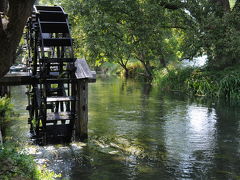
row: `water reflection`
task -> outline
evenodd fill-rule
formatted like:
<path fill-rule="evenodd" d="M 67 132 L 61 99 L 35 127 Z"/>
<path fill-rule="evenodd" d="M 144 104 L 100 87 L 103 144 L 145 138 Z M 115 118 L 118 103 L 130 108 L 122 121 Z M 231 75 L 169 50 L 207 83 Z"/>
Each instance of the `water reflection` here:
<path fill-rule="evenodd" d="M 158 88 L 147 86 L 139 82 L 128 80 L 123 80 L 113 77 L 103 78 L 99 78 L 96 84 L 89 84 L 89 131 L 90 139 L 85 143 L 73 143 L 67 146 L 63 145 L 40 147 L 32 145 L 26 149 L 29 153 L 34 154 L 38 163 L 45 164 L 57 173 L 61 173 L 65 178 L 76 179 L 237 179 L 240 175 L 240 126 L 239 121 L 240 109 L 240 105 L 231 105 L 224 103 L 213 103 L 213 101 L 200 98 L 196 99 L 192 98 L 188 98 L 178 93 L 166 94 L 160 92 Z M 23 94 L 23 90 L 13 89 L 12 94 L 16 103 L 16 108 L 20 112 L 20 120 L 15 125 L 19 126 L 25 124 L 21 134 L 27 138 L 28 126 L 27 128 L 26 112 L 22 107 L 26 100 Z M 19 132 L 13 131 L 18 136 Z"/>
<path fill-rule="evenodd" d="M 174 113 L 166 116 L 166 119 L 164 129 L 165 129 L 166 147 L 168 154 L 169 161 L 170 161 L 172 166 L 176 165 L 176 176 L 179 176 L 183 178 L 188 178 L 195 177 L 198 173 L 204 175 L 204 169 L 208 163 L 210 163 L 212 157 L 214 152 L 216 137 L 215 139 L 216 127 L 215 128 L 216 120 L 216 114 L 214 109 L 210 109 L 203 106 L 199 106 L 195 104 L 191 104 L 189 105 L 177 106 Z"/>

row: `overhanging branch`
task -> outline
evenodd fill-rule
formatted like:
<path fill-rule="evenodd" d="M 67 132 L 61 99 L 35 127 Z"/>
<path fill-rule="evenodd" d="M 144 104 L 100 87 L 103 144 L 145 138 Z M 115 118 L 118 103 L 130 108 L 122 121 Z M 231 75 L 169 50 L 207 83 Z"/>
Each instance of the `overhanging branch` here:
<path fill-rule="evenodd" d="M 165 8 L 171 10 L 176 10 L 186 7 L 186 3 L 178 3 L 174 4 L 166 2 L 161 2 L 160 5 Z"/>
<path fill-rule="evenodd" d="M 2 16 L 0 12 L 0 33 L 2 33 L 3 29 Z"/>
<path fill-rule="evenodd" d="M 175 29 L 184 29 L 184 30 L 188 28 L 182 26 L 176 25 L 165 25 L 163 26 L 159 26 L 162 28 Z"/>

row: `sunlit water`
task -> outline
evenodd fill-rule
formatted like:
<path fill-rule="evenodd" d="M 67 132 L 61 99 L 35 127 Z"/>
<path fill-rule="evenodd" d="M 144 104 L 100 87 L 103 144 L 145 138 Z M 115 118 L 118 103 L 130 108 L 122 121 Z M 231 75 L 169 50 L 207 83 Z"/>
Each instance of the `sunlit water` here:
<path fill-rule="evenodd" d="M 50 169 L 58 173 L 62 174 L 62 178 L 69 179 L 97 179 L 101 180 L 132 179 L 240 179 L 240 106 L 231 104 L 224 102 L 216 102 L 199 98 L 190 98 L 180 94 L 162 94 L 157 87 L 152 88 L 139 82 L 122 80 L 114 77 L 110 78 L 103 78 L 99 77 L 97 83 L 89 85 L 89 140 L 84 143 L 73 143 L 69 145 L 58 145 L 41 147 L 30 144 L 27 121 L 28 113 L 24 110 L 28 100 L 24 94 L 25 88 L 13 87 L 12 90 L 13 101 L 16 111 L 19 115 L 13 123 L 11 130 L 14 139 L 25 145 L 27 153 L 34 155 L 37 163 L 44 164 Z"/>

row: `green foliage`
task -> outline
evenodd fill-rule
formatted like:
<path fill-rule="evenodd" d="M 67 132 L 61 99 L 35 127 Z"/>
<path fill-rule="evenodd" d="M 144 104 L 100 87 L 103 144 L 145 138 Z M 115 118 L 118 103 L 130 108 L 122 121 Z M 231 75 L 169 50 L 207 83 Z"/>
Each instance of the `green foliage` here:
<path fill-rule="evenodd" d="M 76 55 L 85 57 L 94 64 L 98 66 L 106 62 L 110 62 L 119 64 L 127 71 L 128 64 L 130 59 L 135 59 L 142 63 L 145 71 L 145 77 L 151 79 L 153 68 L 163 66 L 169 61 L 176 60 L 176 57 L 182 53 L 178 53 L 181 41 L 180 40 L 183 33 L 181 28 L 177 28 L 181 23 L 180 17 L 184 11 L 169 11 L 157 2 L 149 0 L 147 1 L 134 0 L 118 1 L 106 0 L 102 1 L 94 0 L 85 0 L 69 1 L 63 0 L 60 4 L 64 7 L 66 12 L 70 14 L 71 23 L 73 26 L 73 36 L 75 39 L 76 50 Z M 160 1 L 163 3 L 166 1 L 162 0 Z"/>
<path fill-rule="evenodd" d="M 145 78 L 144 73 L 145 73 L 143 65 L 141 64 L 142 63 L 136 60 L 132 60 L 130 61 L 129 61 L 128 65 L 129 75 L 128 73 L 129 77 L 139 79 L 143 79 Z"/>
<path fill-rule="evenodd" d="M 10 120 L 9 118 L 11 113 L 12 113 L 13 104 L 12 106 L 10 99 L 6 97 L 2 97 L 4 98 L 0 98 L 0 127 L 4 134 L 5 127 Z"/>
<path fill-rule="evenodd" d="M 186 58 L 191 59 L 196 56 L 207 55 L 209 69 L 223 69 L 228 66 L 232 66 L 240 63 L 240 33 L 239 29 L 240 15 L 240 5 L 239 1 L 231 0 L 214 1 L 204 0 L 191 0 L 187 1 L 176 0 L 170 1 L 162 0 L 158 1 L 148 0 L 143 1 L 141 0 L 82 0 L 69 1 L 65 0 L 50 0 L 52 1 L 41 0 L 41 4 L 55 4 L 62 5 L 67 13 L 69 13 L 72 26 L 73 36 L 75 38 L 76 56 L 84 57 L 94 65 L 99 66 L 105 62 L 116 63 L 120 65 L 127 71 L 128 64 L 130 59 L 134 59 L 139 61 L 143 65 L 145 77 L 151 80 L 154 70 L 163 68 L 170 63 L 179 59 Z M 207 82 L 211 83 L 210 79 L 200 80 L 194 84 L 189 83 L 189 86 L 197 86 L 203 82 Z M 208 89 L 208 85 L 205 84 L 203 89 Z M 199 90 L 200 94 L 204 90 Z"/>
<path fill-rule="evenodd" d="M 194 69 L 190 67 L 188 68 L 175 68 L 174 66 L 170 66 L 170 67 L 163 69 L 160 71 L 156 71 L 155 73 L 155 77 L 153 83 L 161 87 L 162 89 L 167 90 L 182 91 L 186 91 L 187 89 L 186 82 L 185 82 L 188 77 L 190 77 Z"/>
<path fill-rule="evenodd" d="M 205 72 L 200 69 L 195 69 L 191 74 L 185 81 L 188 90 L 195 95 L 202 96 L 217 96 L 218 90 L 218 82 L 216 82 L 216 80 L 214 76 L 211 76 L 211 74 L 207 72 Z"/>
<path fill-rule="evenodd" d="M 238 72 L 232 72 L 223 77 L 219 84 L 219 91 L 220 95 L 225 96 L 223 97 L 229 98 L 240 99 L 240 74 L 239 70 Z"/>
<path fill-rule="evenodd" d="M 0 99 L 0 117 L 4 117 L 9 115 L 12 111 L 13 104 L 12 106 L 10 99 L 11 98 L 4 97 Z"/>
<path fill-rule="evenodd" d="M 155 76 L 154 83 L 159 86 L 163 89 L 170 90 L 178 90 L 187 92 L 198 96 L 219 97 L 224 97 L 230 99 L 240 99 L 240 73 L 239 66 L 235 66 L 237 67 L 227 68 L 220 72 L 218 71 L 209 71 L 205 69 L 193 68 L 173 68 L 167 71 L 166 69 L 161 71 L 157 71 Z"/>
<path fill-rule="evenodd" d="M 54 173 L 47 170 L 46 168 L 37 166 L 33 159 L 33 157 L 29 155 L 27 155 L 18 151 L 16 146 L 12 144 L 8 144 L 8 145 L 5 144 L 3 148 L 4 149 L 0 149 L 0 160 L 1 164 L 0 169 L 0 179 L 6 180 L 11 179 L 21 179 L 32 180 L 30 179 L 39 180 L 50 180 L 55 178 L 53 177 L 60 177 Z"/>
<path fill-rule="evenodd" d="M 110 62 L 107 62 L 103 63 L 100 67 L 100 68 L 104 73 L 113 74 L 119 71 L 119 66 L 120 65 L 116 64 Z"/>
<path fill-rule="evenodd" d="M 184 56 L 188 58 L 205 54 L 208 56 L 208 66 L 212 69 L 224 69 L 225 67 L 234 65 L 239 63 L 240 51 L 239 52 L 240 42 L 239 34 L 240 10 L 239 12 L 240 4 L 238 1 L 236 3 L 232 1 L 231 2 L 232 9 L 231 10 L 227 0 L 220 1 L 222 2 L 203 0 L 198 1 L 190 1 L 188 9 L 192 16 L 189 20 L 188 27 L 185 32 L 188 35 L 184 37 L 184 46 L 182 46 L 182 52 L 184 52 Z"/>

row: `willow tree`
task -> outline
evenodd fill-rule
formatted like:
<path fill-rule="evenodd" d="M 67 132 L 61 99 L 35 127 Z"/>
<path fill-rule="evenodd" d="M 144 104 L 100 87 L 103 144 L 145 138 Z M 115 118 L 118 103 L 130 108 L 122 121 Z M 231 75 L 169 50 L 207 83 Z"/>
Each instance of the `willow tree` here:
<path fill-rule="evenodd" d="M 0 77 L 4 76 L 9 70 L 10 66 L 13 64 L 16 57 L 16 51 L 19 43 L 27 20 L 32 10 L 32 7 L 35 1 L 36 0 L 0 0 L 0 12 L 1 16 L 0 21 Z"/>

